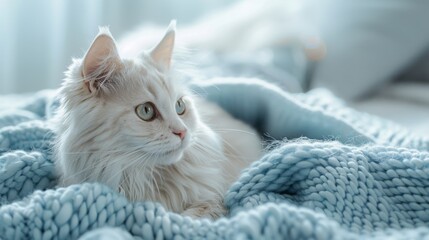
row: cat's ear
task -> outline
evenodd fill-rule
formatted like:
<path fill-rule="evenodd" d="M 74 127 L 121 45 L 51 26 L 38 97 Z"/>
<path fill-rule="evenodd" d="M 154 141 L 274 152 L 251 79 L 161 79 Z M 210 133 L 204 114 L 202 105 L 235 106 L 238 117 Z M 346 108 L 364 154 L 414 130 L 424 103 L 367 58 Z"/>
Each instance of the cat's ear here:
<path fill-rule="evenodd" d="M 104 27 L 100 27 L 99 32 L 88 50 L 85 55 L 82 66 L 82 75 L 84 79 L 85 84 L 90 92 L 98 91 L 103 85 L 108 84 L 108 82 L 113 73 L 117 71 L 120 67 L 122 63 L 116 47 L 115 41 L 112 36 L 108 28 Z"/>
<path fill-rule="evenodd" d="M 170 65 L 173 52 L 175 39 L 176 24 L 176 20 L 172 20 L 169 25 L 165 34 L 163 38 L 158 44 L 158 45 L 151 50 L 150 55 L 153 60 L 158 64 L 164 67 L 169 68 Z"/>

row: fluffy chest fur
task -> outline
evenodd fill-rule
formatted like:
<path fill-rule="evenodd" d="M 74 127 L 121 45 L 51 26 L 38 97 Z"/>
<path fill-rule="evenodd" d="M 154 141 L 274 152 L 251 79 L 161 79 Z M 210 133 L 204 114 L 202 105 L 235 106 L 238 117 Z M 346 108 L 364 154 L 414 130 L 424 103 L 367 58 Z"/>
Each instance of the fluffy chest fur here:
<path fill-rule="evenodd" d="M 197 143 L 190 146 L 185 152 L 181 160 L 175 164 L 151 169 L 135 166 L 129 168 L 124 171 L 120 185 L 120 189 L 130 200 L 148 200 L 159 201 L 170 210 L 180 213 L 194 205 L 212 201 L 222 201 L 222 197 L 226 189 L 227 183 L 221 179 L 225 179 L 225 173 L 222 167 L 227 160 L 224 155 L 222 145 L 218 136 L 206 126 L 202 125 L 196 138 Z"/>

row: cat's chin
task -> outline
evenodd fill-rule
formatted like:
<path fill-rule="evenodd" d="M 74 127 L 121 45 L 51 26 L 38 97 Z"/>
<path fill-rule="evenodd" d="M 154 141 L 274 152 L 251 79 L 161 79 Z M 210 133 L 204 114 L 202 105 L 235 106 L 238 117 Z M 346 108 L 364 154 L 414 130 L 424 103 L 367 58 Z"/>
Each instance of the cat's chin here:
<path fill-rule="evenodd" d="M 183 157 L 183 151 L 173 151 L 175 152 L 170 152 L 165 154 L 163 158 L 159 160 L 158 161 L 157 163 L 161 165 L 171 165 L 176 163 L 180 161 Z"/>
<path fill-rule="evenodd" d="M 189 147 L 190 143 L 190 141 L 188 137 L 184 139 L 184 140 L 177 149 L 174 149 L 170 151 L 164 152 L 161 155 L 163 156 L 158 159 L 157 163 L 161 165 L 171 165 L 176 163 L 180 161 L 183 157 L 184 152 L 187 147 Z"/>

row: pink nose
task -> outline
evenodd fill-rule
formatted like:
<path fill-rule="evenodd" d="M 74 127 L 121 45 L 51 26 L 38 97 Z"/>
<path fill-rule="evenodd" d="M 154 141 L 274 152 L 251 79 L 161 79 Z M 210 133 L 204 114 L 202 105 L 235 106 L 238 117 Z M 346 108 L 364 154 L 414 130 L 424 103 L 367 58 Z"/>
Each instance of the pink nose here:
<path fill-rule="evenodd" d="M 178 137 L 182 140 L 184 139 L 186 134 L 186 130 L 178 130 L 180 131 L 174 130 L 173 133 L 174 134 L 178 136 L 180 136 Z"/>

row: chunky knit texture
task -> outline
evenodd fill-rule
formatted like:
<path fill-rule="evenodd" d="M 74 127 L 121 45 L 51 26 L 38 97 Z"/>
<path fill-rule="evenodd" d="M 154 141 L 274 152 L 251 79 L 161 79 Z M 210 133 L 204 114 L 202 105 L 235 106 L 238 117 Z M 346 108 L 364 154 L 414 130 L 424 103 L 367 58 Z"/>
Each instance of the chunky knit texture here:
<path fill-rule="evenodd" d="M 218 103 L 237 117 L 251 124 L 266 136 L 284 140 L 272 146 L 262 158 L 244 171 L 225 196 L 225 204 L 230 210 L 230 215 L 214 222 L 206 220 L 196 220 L 169 212 L 157 203 L 147 202 L 130 202 L 116 192 L 101 184 L 89 183 L 62 188 L 55 188 L 56 180 L 51 150 L 54 134 L 50 129 L 48 121 L 57 105 L 52 91 L 44 91 L 4 105 L 16 96 L 0 96 L 0 236 L 5 239 L 171 239 L 359 239 L 363 238 L 382 239 L 388 238 L 429 239 L 429 139 L 414 135 L 393 123 L 351 110 L 326 91 L 320 90 L 298 95 L 290 95 L 276 88 L 246 79 L 236 79 L 207 84 L 194 85 L 195 91 Z"/>

